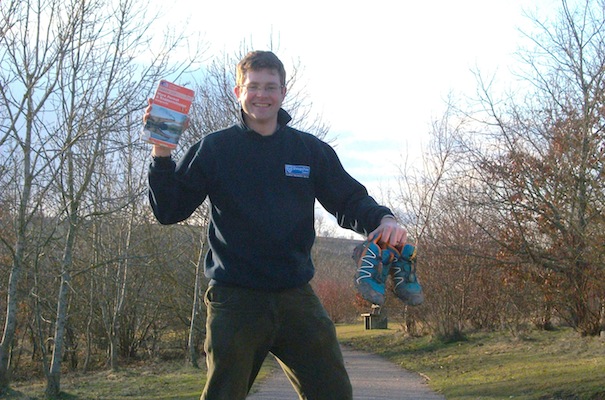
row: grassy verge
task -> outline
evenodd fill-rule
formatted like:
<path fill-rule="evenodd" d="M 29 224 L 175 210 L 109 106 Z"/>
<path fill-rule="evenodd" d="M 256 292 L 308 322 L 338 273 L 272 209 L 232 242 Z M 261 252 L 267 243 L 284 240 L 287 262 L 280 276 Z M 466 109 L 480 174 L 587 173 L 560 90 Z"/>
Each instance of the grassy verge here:
<path fill-rule="evenodd" d="M 407 369 L 418 372 L 429 379 L 429 386 L 445 395 L 448 400 L 487 399 L 499 399 L 510 398 L 527 400 L 566 399 L 605 399 L 605 341 L 598 338 L 582 337 L 568 328 L 552 332 L 537 331 L 529 333 L 519 339 L 503 333 L 480 333 L 468 335 L 464 342 L 445 343 L 427 338 L 405 338 L 394 330 L 383 330 L 363 331 L 363 326 L 339 326 L 338 330 L 343 342 L 357 348 L 377 353 Z"/>
<path fill-rule="evenodd" d="M 63 392 L 62 399 L 76 399 L 80 400 L 105 399 L 119 400 L 123 399 L 140 400 L 152 399 L 165 400 L 188 400 L 199 399 L 206 376 L 199 370 L 183 365 L 185 363 L 167 362 L 163 364 L 124 368 L 116 372 L 106 371 L 85 374 L 66 374 L 62 377 L 61 386 Z M 13 389 L 9 399 L 44 399 L 45 382 L 29 382 L 23 385 L 17 384 L 11 385 Z"/>
<path fill-rule="evenodd" d="M 66 374 L 61 380 L 62 395 L 60 399 L 67 400 L 199 400 L 206 379 L 205 368 L 199 369 L 184 365 L 184 362 L 171 361 L 158 364 L 124 368 L 117 372 L 107 371 L 85 374 Z M 45 382 L 30 382 L 24 383 L 18 383 L 11 385 L 11 390 L 8 395 L 0 398 L 14 400 L 39 400 L 44 399 Z M 256 382 L 261 382 L 270 370 L 275 367 L 276 363 L 269 361 L 263 367 Z"/>

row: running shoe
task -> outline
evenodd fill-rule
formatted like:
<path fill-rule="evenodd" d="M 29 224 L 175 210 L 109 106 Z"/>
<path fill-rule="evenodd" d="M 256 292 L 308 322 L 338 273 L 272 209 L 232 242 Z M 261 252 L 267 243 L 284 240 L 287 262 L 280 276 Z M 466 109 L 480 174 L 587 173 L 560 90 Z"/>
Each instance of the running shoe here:
<path fill-rule="evenodd" d="M 362 297 L 373 304 L 381 306 L 385 303 L 385 284 L 389 274 L 389 268 L 396 254 L 389 250 L 384 251 L 378 242 L 378 237 L 371 240 L 365 241 L 356 247 L 353 252 L 353 259 L 356 261 L 357 269 L 355 276 L 355 286 Z"/>
<path fill-rule="evenodd" d="M 423 290 L 416 276 L 416 247 L 410 244 L 406 244 L 401 249 L 399 254 L 396 259 L 392 264 L 390 269 L 394 280 L 394 291 L 397 297 L 401 299 L 405 303 L 409 305 L 414 306 L 422 304 L 424 300 Z"/>

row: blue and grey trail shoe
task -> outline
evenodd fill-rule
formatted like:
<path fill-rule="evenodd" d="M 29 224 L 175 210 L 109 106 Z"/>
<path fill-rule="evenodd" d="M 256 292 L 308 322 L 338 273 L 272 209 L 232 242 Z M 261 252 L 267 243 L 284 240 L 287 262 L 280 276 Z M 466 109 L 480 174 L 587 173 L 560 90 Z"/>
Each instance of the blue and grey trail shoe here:
<path fill-rule="evenodd" d="M 355 276 L 355 286 L 362 297 L 373 304 L 381 306 L 385 303 L 385 284 L 389 274 L 389 269 L 395 255 L 391 250 L 384 251 L 378 243 L 378 238 L 363 242 L 354 249 L 353 256 L 357 266 L 357 270 Z"/>
<path fill-rule="evenodd" d="M 420 305 L 424 300 L 423 290 L 416 276 L 416 247 L 410 244 L 406 244 L 400 251 L 400 253 L 396 259 L 392 264 L 390 269 L 394 280 L 394 291 L 397 297 L 401 299 L 405 303 L 412 306 Z"/>

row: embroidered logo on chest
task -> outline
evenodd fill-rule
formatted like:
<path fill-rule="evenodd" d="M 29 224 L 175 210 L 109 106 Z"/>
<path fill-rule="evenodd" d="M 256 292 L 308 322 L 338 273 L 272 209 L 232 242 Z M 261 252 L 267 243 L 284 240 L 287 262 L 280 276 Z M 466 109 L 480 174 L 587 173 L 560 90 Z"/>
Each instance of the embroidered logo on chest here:
<path fill-rule="evenodd" d="M 309 178 L 310 176 L 310 166 L 302 165 L 294 165 L 286 164 L 285 167 L 285 172 L 286 176 L 290 177 L 303 178 Z"/>

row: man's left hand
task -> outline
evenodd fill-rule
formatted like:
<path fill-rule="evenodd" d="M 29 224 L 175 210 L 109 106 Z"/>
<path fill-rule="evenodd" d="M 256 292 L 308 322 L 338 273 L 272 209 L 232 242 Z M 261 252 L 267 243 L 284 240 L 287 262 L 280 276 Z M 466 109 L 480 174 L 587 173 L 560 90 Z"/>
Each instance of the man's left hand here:
<path fill-rule="evenodd" d="M 387 243 L 393 246 L 401 246 L 406 244 L 408 235 L 407 230 L 400 225 L 399 224 L 394 217 L 389 215 L 382 218 L 380 225 L 372 232 L 368 236 L 368 240 L 371 240 L 380 235 L 380 241 Z"/>

